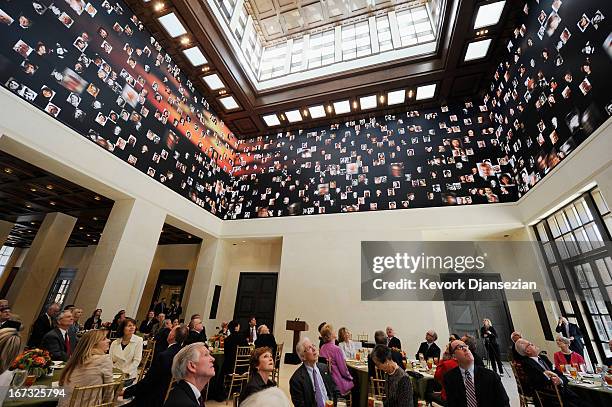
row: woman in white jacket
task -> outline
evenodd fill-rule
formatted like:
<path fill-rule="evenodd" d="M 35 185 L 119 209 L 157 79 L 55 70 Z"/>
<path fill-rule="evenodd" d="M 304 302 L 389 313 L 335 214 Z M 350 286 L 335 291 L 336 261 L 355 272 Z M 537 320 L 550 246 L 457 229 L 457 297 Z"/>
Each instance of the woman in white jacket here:
<path fill-rule="evenodd" d="M 136 321 L 131 318 L 126 318 L 121 324 L 118 331 L 121 336 L 111 343 L 110 353 L 113 363 L 113 367 L 118 368 L 130 378 L 137 378 L 137 370 L 142 358 L 143 346 L 143 339 L 134 334 L 136 330 Z"/>

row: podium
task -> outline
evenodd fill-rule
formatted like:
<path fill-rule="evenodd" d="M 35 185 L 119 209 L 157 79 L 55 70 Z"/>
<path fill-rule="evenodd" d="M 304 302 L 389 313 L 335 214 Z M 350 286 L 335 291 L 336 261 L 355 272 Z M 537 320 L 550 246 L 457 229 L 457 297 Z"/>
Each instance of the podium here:
<path fill-rule="evenodd" d="M 293 331 L 293 344 L 291 353 L 288 352 L 285 354 L 284 363 L 289 364 L 297 364 L 301 363 L 301 359 L 299 357 L 296 352 L 296 346 L 300 339 L 300 333 L 309 329 L 307 324 L 305 321 L 293 320 L 287 320 L 286 323 L 286 329 Z"/>

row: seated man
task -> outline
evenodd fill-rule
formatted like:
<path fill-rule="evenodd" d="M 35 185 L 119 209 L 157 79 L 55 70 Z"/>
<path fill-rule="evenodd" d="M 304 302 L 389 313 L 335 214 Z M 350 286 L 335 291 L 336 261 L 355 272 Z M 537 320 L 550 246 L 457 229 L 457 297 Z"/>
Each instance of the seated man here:
<path fill-rule="evenodd" d="M 21 323 L 13 319 L 13 315 L 12 315 L 10 306 L 8 304 L 4 305 L 0 305 L 0 329 L 5 328 L 14 328 L 18 330 L 20 329 Z"/>
<path fill-rule="evenodd" d="M 401 341 L 395 336 L 395 332 L 393 328 L 389 325 L 386 329 L 387 341 L 387 347 L 401 350 Z"/>
<path fill-rule="evenodd" d="M 297 407 L 319 407 L 324 406 L 327 400 L 332 400 L 335 406 L 336 405 L 338 394 L 336 387 L 328 370 L 325 364 L 317 363 L 318 357 L 318 348 L 311 342 L 309 338 L 305 337 L 296 346 L 296 351 L 303 363 L 295 372 L 290 379 L 290 393 L 293 404 Z"/>
<path fill-rule="evenodd" d="M 464 335 L 460 340 L 464 342 L 469 348 L 474 358 L 474 362 L 476 366 L 485 367 L 485 366 L 484 362 L 482 358 L 477 352 L 477 345 L 476 340 L 473 336 L 469 335 Z"/>
<path fill-rule="evenodd" d="M 510 353 L 513 361 L 519 362 L 524 358 L 517 352 L 516 347 L 516 342 L 520 339 L 522 338 L 522 334 L 518 331 L 514 331 L 513 333 L 512 331 L 511 338 L 512 344 L 510 347 Z"/>
<path fill-rule="evenodd" d="M 568 387 L 568 380 L 561 372 L 554 368 L 551 362 L 544 354 L 540 354 L 540 349 L 535 345 L 525 339 L 518 339 L 515 344 L 517 352 L 524 358 L 520 361 L 524 373 L 526 377 L 525 384 L 530 387 L 525 391 L 535 391 L 553 386 L 558 386 L 560 394 L 562 398 L 564 406 L 583 406 L 582 401 Z"/>
<path fill-rule="evenodd" d="M 419 359 L 419 354 L 422 354 L 425 360 L 427 360 L 430 358 L 440 357 L 440 349 L 435 343 L 438 337 L 436 332 L 432 330 L 428 330 L 425 337 L 426 341 L 421 343 L 419 348 L 415 356 L 416 359 Z"/>
<path fill-rule="evenodd" d="M 386 345 L 387 339 L 383 331 L 380 330 L 375 332 L 374 337 L 376 345 Z M 395 363 L 403 370 L 404 369 L 403 360 L 402 356 L 400 352 L 392 349 L 392 358 Z M 368 357 L 368 373 L 369 377 L 375 377 L 375 364 L 370 354 Z"/>
<path fill-rule="evenodd" d="M 69 332 L 69 328 L 73 323 L 73 316 L 71 311 L 63 311 L 58 316 L 56 320 L 57 327 L 45 334 L 42 339 L 41 348 L 48 350 L 52 360 L 60 361 L 67 361 L 76 347 L 77 341 L 75 334 Z"/>
<path fill-rule="evenodd" d="M 450 343 L 449 351 L 459 366 L 445 373 L 443 380 L 445 389 L 448 407 L 485 406 L 506 407 L 510 406 L 508 396 L 502 384 L 499 376 L 489 369 L 475 365 L 473 356 L 467 345 L 458 339 Z"/>
<path fill-rule="evenodd" d="M 204 406 L 203 396 L 201 393 L 210 380 L 215 375 L 214 364 L 214 359 L 204 344 L 200 343 L 196 343 L 186 346 L 177 353 L 173 360 L 172 367 L 172 375 L 177 382 L 165 403 L 163 407 L 199 407 Z"/>

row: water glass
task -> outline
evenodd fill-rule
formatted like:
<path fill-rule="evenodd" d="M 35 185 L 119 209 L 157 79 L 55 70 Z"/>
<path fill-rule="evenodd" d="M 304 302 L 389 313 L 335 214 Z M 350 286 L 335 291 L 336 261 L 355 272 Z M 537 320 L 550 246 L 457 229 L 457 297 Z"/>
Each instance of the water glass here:
<path fill-rule="evenodd" d="M 23 386 L 28 375 L 28 373 L 26 370 L 18 369 L 14 371 L 14 373 L 12 382 L 12 386 L 17 387 L 21 387 Z"/>

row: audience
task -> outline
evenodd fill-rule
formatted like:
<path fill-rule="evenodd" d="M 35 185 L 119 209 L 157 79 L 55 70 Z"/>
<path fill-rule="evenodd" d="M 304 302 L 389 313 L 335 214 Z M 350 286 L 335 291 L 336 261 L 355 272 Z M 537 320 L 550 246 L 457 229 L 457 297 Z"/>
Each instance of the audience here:
<path fill-rule="evenodd" d="M 120 335 L 117 339 L 113 341 L 110 347 L 110 353 L 114 367 L 121 370 L 129 378 L 137 378 L 137 369 L 142 358 L 143 344 L 143 339 L 135 334 L 136 328 L 136 321 L 131 318 L 125 318 L 119 327 L 118 331 Z"/>
<path fill-rule="evenodd" d="M 151 330 L 150 335 L 155 337 L 159 332 L 165 328 L 165 326 L 164 322 L 166 318 L 166 317 L 165 313 L 158 313 L 155 318 L 156 320 Z"/>
<path fill-rule="evenodd" d="M 252 316 L 249 320 L 248 331 L 248 335 L 247 335 L 249 344 L 250 343 L 254 343 L 257 339 L 257 335 L 256 318 Z"/>
<path fill-rule="evenodd" d="M 69 329 L 73 322 L 72 311 L 63 311 L 57 316 L 56 323 L 57 327 L 48 332 L 44 336 L 40 346 L 48 351 L 52 360 L 63 361 L 67 361 L 77 346 L 77 339 L 75 333 L 70 332 Z"/>
<path fill-rule="evenodd" d="M 571 341 L 567 338 L 560 335 L 556 338 L 556 343 L 560 350 L 554 353 L 554 364 L 558 369 L 560 365 L 570 365 L 577 366 L 584 371 L 585 366 L 586 362 L 582 356 L 576 352 L 571 350 L 570 347 Z"/>
<path fill-rule="evenodd" d="M 46 312 L 39 316 L 38 318 L 34 323 L 31 330 L 31 334 L 27 344 L 28 347 L 33 348 L 37 348 L 41 346 L 42 340 L 46 333 L 50 332 L 54 327 L 54 320 L 60 311 L 60 304 L 57 303 L 53 303 L 47 308 Z"/>
<path fill-rule="evenodd" d="M 510 337 L 512 342 L 512 344 L 510 347 L 510 352 L 512 356 L 511 357 L 513 361 L 520 361 L 523 357 L 517 352 L 516 347 L 516 343 L 520 338 L 521 340 L 522 336 L 520 332 L 516 331 L 513 331 Z"/>
<path fill-rule="evenodd" d="M 374 336 L 375 344 L 378 345 L 386 345 L 387 342 L 386 333 L 380 330 L 375 332 Z M 396 350 L 392 349 L 392 358 L 399 367 L 403 369 L 403 358 L 401 353 Z M 372 354 L 368 354 L 368 373 L 369 377 L 375 377 L 375 364 L 372 358 Z"/>
<path fill-rule="evenodd" d="M 318 363 L 318 352 L 317 347 L 313 344 L 309 338 L 305 337 L 300 340 L 296 346 L 296 352 L 302 361 L 302 365 L 294 372 L 289 382 L 291 399 L 295 407 L 311 407 L 315 406 L 320 407 L 324 405 L 327 400 L 331 400 L 336 406 L 337 398 L 337 390 L 329 372 L 325 364 Z"/>
<path fill-rule="evenodd" d="M 352 341 L 352 335 L 350 331 L 345 327 L 341 327 L 338 333 L 339 347 L 343 352 L 346 359 L 354 359 L 358 349 L 358 347 L 356 343 Z"/>
<path fill-rule="evenodd" d="M 402 349 L 401 347 L 401 343 L 400 339 L 395 336 L 395 332 L 393 328 L 391 326 L 387 326 L 386 330 L 387 342 L 387 346 L 400 350 Z"/>
<path fill-rule="evenodd" d="M 120 336 L 119 329 L 120 326 L 125 319 L 125 310 L 120 310 L 115 316 L 110 326 L 111 336 L 111 337 L 115 336 Z"/>
<path fill-rule="evenodd" d="M 240 405 L 242 407 L 262 407 L 266 406 L 283 407 L 291 407 L 291 404 L 284 392 L 280 388 L 276 387 L 271 387 L 251 395 L 245 402 L 241 402 Z"/>
<path fill-rule="evenodd" d="M 385 382 L 385 395 L 386 393 L 385 407 L 413 407 L 413 391 L 410 379 L 403 369 L 401 369 L 392 357 L 393 352 L 390 348 L 384 345 L 377 345 L 372 352 L 372 357 L 376 367 L 387 374 Z"/>
<path fill-rule="evenodd" d="M 162 328 L 158 330 L 156 334 L 153 339 L 155 340 L 155 347 L 154 353 L 159 353 L 165 351 L 168 347 L 168 337 L 172 328 L 172 321 L 168 319 L 164 319 L 162 323 Z M 159 314 L 162 315 L 164 314 Z"/>
<path fill-rule="evenodd" d="M 73 324 L 70 326 L 69 331 L 75 334 L 75 335 L 84 329 L 84 327 L 79 321 L 82 316 L 83 312 L 82 308 L 78 308 L 74 307 L 71 311 L 72 311 L 73 319 Z"/>
<path fill-rule="evenodd" d="M 87 330 L 96 329 L 100 329 L 102 326 L 102 321 L 101 317 L 102 313 L 102 309 L 96 309 L 92 314 L 90 318 L 87 319 L 84 325 L 84 329 Z"/>
<path fill-rule="evenodd" d="M 190 344 L 200 342 L 206 342 L 207 339 L 205 329 L 202 322 L 202 318 L 196 317 L 191 320 L 189 324 L 189 335 L 186 344 Z"/>
<path fill-rule="evenodd" d="M 250 363 L 250 377 L 240 396 L 241 405 L 246 400 L 252 395 L 258 392 L 277 385 L 270 377 L 274 369 L 274 356 L 271 349 L 267 347 L 261 347 L 255 349 L 251 356 Z"/>
<path fill-rule="evenodd" d="M 222 368 L 223 377 L 228 374 L 233 372 L 236 356 L 238 346 L 248 346 L 247 340 L 242 332 L 240 332 L 240 325 L 237 321 L 233 320 L 228 324 L 228 328 L 231 334 L 224 340 L 224 362 Z"/>
<path fill-rule="evenodd" d="M 153 310 L 150 310 L 147 315 L 147 318 L 141 322 L 139 329 L 138 329 L 141 333 L 145 334 L 149 334 L 151 333 L 154 326 L 157 322 L 155 318 L 155 314 Z"/>
<path fill-rule="evenodd" d="M 79 387 L 99 385 L 113 382 L 113 365 L 110 355 L 106 354 L 109 349 L 109 339 L 107 339 L 107 331 L 103 330 L 91 330 L 86 332 L 76 346 L 75 351 L 63 370 L 58 384 L 66 389 L 66 395 L 60 399 L 58 407 L 66 407 L 70 405 L 71 393 L 75 387 Z M 104 402 L 110 402 L 112 395 L 110 391 L 103 394 L 97 393 L 89 394 L 89 398 L 83 400 L 83 406 L 100 404 Z"/>
<path fill-rule="evenodd" d="M 442 357 L 438 364 L 434 375 L 434 379 L 440 384 L 441 390 L 439 396 L 433 395 L 432 399 L 439 404 L 446 405 L 446 400 L 447 400 L 445 387 L 444 386 L 444 376 L 451 370 L 458 366 L 457 362 L 450 353 L 450 342 L 446 347 Z"/>
<path fill-rule="evenodd" d="M 475 365 L 473 356 L 469 348 L 463 341 L 455 340 L 450 345 L 450 353 L 456 361 L 459 366 L 447 372 L 444 376 L 444 386 L 446 393 L 448 407 L 485 406 L 505 407 L 510 405 L 508 396 L 502 384 L 500 377 L 491 370 Z"/>
<path fill-rule="evenodd" d="M 174 319 L 178 319 L 182 313 L 182 308 L 180 304 L 180 302 L 177 298 L 171 306 L 168 312 L 168 318 L 172 320 Z"/>
<path fill-rule="evenodd" d="M 319 333 L 319 348 L 323 346 L 324 343 L 322 338 L 320 334 L 322 329 L 327 323 L 328 322 L 323 322 L 318 326 L 317 330 Z"/>
<path fill-rule="evenodd" d="M 173 360 L 172 367 L 172 376 L 177 382 L 164 404 L 164 407 L 199 407 L 204 406 L 204 401 L 201 393 L 206 385 L 215 374 L 214 365 L 214 359 L 204 344 L 205 343 L 195 343 L 186 346 L 177 353 Z"/>
<path fill-rule="evenodd" d="M 14 328 L 1 328 L 0 331 L 0 405 L 3 405 L 4 400 L 8 391 L 11 382 L 13 378 L 13 371 L 9 370 L 11 364 L 18 354 L 21 346 L 21 339 L 18 330 Z"/>
<path fill-rule="evenodd" d="M 156 316 L 160 314 L 161 313 L 165 314 L 168 310 L 168 308 L 165 302 L 165 298 L 161 298 L 161 300 L 157 303 L 154 306 L 154 312 Z"/>
<path fill-rule="evenodd" d="M 415 356 L 416 359 L 420 359 L 421 353 L 423 357 L 426 361 L 430 358 L 440 358 L 440 349 L 435 343 L 438 337 L 437 332 L 430 330 L 426 332 L 425 337 L 426 341 L 421 343 L 419 348 Z"/>
<path fill-rule="evenodd" d="M 130 404 L 131 407 L 161 407 L 169 386 L 172 376 L 172 365 L 173 359 L 180 350 L 188 334 L 188 328 L 183 325 L 172 328 L 168 336 L 168 347 L 165 351 L 155 354 L 152 364 L 144 378 L 132 386 L 126 388 L 123 394 L 124 399 L 134 397 Z"/>
<path fill-rule="evenodd" d="M 336 336 L 332 326 L 328 324 L 322 328 L 321 333 L 324 343 L 319 352 L 321 356 L 327 359 L 331 368 L 331 375 L 337 389 L 342 396 L 346 396 L 351 390 L 354 387 L 353 378 L 347 367 L 343 351 L 340 348 L 335 342 Z"/>
<path fill-rule="evenodd" d="M 474 359 L 474 363 L 476 366 L 485 367 L 485 366 L 484 362 L 482 358 L 477 352 L 477 342 L 476 340 L 473 336 L 465 334 L 467 335 L 463 336 L 460 340 L 464 342 L 469 348 L 471 352 Z"/>
<path fill-rule="evenodd" d="M 255 342 L 255 348 L 268 347 L 272 350 L 272 355 L 275 356 L 276 352 L 277 345 L 276 340 L 274 336 L 270 331 L 268 327 L 265 324 L 259 325 L 257 338 Z"/>
<path fill-rule="evenodd" d="M 221 325 L 221 329 L 218 331 L 218 335 L 220 336 L 227 337 L 230 333 L 228 329 L 228 322 L 226 321 L 222 321 Z"/>
<path fill-rule="evenodd" d="M 584 346 L 583 342 L 582 333 L 577 324 L 571 323 L 564 317 L 560 317 L 558 324 L 556 328 L 556 332 L 571 340 L 570 349 L 584 357 Z"/>

